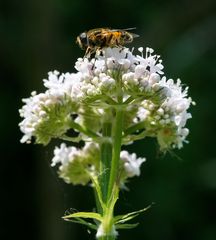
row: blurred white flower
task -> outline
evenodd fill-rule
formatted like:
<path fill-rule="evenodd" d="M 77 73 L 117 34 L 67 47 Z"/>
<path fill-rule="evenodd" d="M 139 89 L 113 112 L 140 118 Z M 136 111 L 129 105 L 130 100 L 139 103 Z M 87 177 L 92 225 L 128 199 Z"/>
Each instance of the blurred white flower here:
<path fill-rule="evenodd" d="M 99 174 L 100 150 L 98 144 L 93 143 L 86 143 L 83 148 L 79 149 L 75 147 L 71 146 L 72 147 L 67 147 L 65 143 L 61 143 L 60 147 L 55 147 L 54 156 L 51 162 L 51 166 L 54 167 L 57 165 L 59 170 L 59 175 L 64 179 L 66 183 L 79 184 L 86 185 L 90 179 L 88 172 L 90 172 L 97 176 Z M 130 154 L 130 153 L 124 150 L 120 154 L 120 160 L 123 167 L 122 178 L 122 184 L 129 178 L 136 176 L 140 176 L 141 171 L 140 170 L 141 164 L 147 160 L 144 158 L 137 158 L 135 153 Z"/>
<path fill-rule="evenodd" d="M 123 163 L 124 168 L 127 175 L 127 177 L 141 176 L 140 175 L 140 168 L 142 163 L 146 161 L 146 159 L 144 158 L 137 158 L 136 154 L 135 153 L 129 154 L 130 153 L 124 150 L 120 152 L 120 158 Z"/>
<path fill-rule="evenodd" d="M 86 143 L 84 147 L 80 149 L 72 146 L 73 147 L 68 147 L 63 143 L 59 146 L 61 147 L 56 147 L 54 151 L 54 156 L 51 162 L 51 166 L 53 167 L 57 165 L 58 165 L 58 173 L 61 178 L 67 183 L 71 183 L 75 185 L 79 184 L 84 185 L 86 185 L 90 180 L 90 172 L 95 174 L 98 173 L 99 163 L 99 149 L 97 144 L 93 143 Z"/>
<path fill-rule="evenodd" d="M 51 165 L 53 167 L 57 164 L 59 163 L 64 166 L 68 165 L 70 162 L 71 161 L 80 154 L 79 150 L 77 148 L 73 147 L 67 147 L 65 143 L 62 143 L 60 146 L 60 148 L 56 147 L 54 151 L 54 156 L 51 162 L 52 162 Z"/>

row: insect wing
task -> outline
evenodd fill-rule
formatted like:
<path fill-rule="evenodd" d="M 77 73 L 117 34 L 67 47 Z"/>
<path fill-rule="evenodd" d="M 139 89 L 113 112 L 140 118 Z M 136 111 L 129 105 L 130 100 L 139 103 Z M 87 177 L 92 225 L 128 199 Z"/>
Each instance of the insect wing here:
<path fill-rule="evenodd" d="M 117 32 L 115 31 L 123 32 L 127 32 L 134 38 L 136 38 L 140 36 L 137 34 L 132 33 L 129 31 L 134 30 L 137 28 L 135 27 L 132 28 L 120 29 L 111 29 L 112 32 Z"/>

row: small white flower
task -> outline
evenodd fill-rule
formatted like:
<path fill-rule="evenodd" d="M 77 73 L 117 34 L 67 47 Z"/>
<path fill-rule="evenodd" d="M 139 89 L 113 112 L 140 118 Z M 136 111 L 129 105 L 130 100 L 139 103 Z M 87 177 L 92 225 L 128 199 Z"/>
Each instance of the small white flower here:
<path fill-rule="evenodd" d="M 65 143 L 62 143 L 60 146 L 60 148 L 56 147 L 54 151 L 54 157 L 51 162 L 52 162 L 51 165 L 53 167 L 57 164 L 59 163 L 64 166 L 68 164 L 69 164 L 69 162 L 73 160 L 73 158 L 79 154 L 79 151 L 74 147 L 70 147 L 68 148 Z"/>
<path fill-rule="evenodd" d="M 121 161 L 123 161 L 124 168 L 126 172 L 128 177 L 139 176 L 140 174 L 140 168 L 142 163 L 146 161 L 146 159 L 144 158 L 137 158 L 136 154 L 134 153 L 130 154 L 126 151 L 121 151 L 120 156 Z"/>
<path fill-rule="evenodd" d="M 145 121 L 150 114 L 150 111 L 149 110 L 144 108 L 145 107 L 140 107 L 137 113 L 137 115 L 140 120 L 141 121 Z"/>
<path fill-rule="evenodd" d="M 143 47 L 139 47 L 138 50 L 138 51 L 142 53 L 143 51 Z"/>
<path fill-rule="evenodd" d="M 149 78 L 149 82 L 151 86 L 152 85 L 159 82 L 160 80 L 160 75 L 156 73 L 152 73 Z"/>
<path fill-rule="evenodd" d="M 140 78 L 146 75 L 146 66 L 142 65 L 137 65 L 135 68 L 135 72 L 134 77 L 136 78 Z"/>
<path fill-rule="evenodd" d="M 164 109 L 163 108 L 159 108 L 157 111 L 158 115 L 162 116 L 164 113 Z"/>

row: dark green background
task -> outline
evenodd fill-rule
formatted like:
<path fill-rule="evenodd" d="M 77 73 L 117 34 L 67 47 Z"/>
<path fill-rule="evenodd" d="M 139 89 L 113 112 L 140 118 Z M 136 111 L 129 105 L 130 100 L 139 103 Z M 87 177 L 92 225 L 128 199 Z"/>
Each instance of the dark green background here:
<path fill-rule="evenodd" d="M 147 162 L 143 164 L 141 177 L 133 179 L 129 184 L 130 192 L 122 192 L 117 209 L 118 213 L 140 209 L 153 202 L 157 203 L 151 209 L 139 218 L 140 225 L 135 230 L 126 230 L 120 233 L 119 239 L 168 240 L 216 240 L 216 147 L 215 143 L 216 117 L 216 5 L 214 0 L 157 1 L 127 0 L 123 1 L 111 0 L 102 1 L 48 0 L 15 0 L 13 1 L 0 1 L 0 74 L 1 82 L 0 93 L 1 99 L 0 103 L 1 115 L 0 121 L 1 139 L 1 218 L 0 239 L 57 240 L 94 239 L 94 234 L 88 233 L 84 227 L 68 223 L 60 220 L 66 209 L 73 208 L 80 210 L 91 210 L 94 205 L 91 189 L 87 187 L 75 187 L 67 185 L 57 178 L 55 171 L 48 165 L 52 155 L 53 144 L 46 148 L 35 145 L 22 145 L 18 142 L 22 135 L 17 127 L 19 120 L 18 109 L 22 106 L 21 98 L 29 96 L 32 90 L 43 91 L 42 79 L 46 77 L 48 71 L 57 69 L 62 72 L 73 72 L 75 59 L 84 55 L 75 43 L 76 36 L 82 31 L 97 27 L 107 27 L 120 28 L 137 27 L 136 33 L 141 36 L 134 41 L 134 46 L 151 46 L 157 53 L 162 55 L 166 75 L 175 79 L 179 76 L 185 84 L 190 86 L 189 93 L 198 105 L 191 109 L 193 117 L 188 124 L 191 132 L 189 138 L 190 144 L 186 144 L 182 150 L 161 157 L 155 141 L 147 139 L 127 148 L 131 151 L 136 151 L 138 155 L 147 157 Z"/>

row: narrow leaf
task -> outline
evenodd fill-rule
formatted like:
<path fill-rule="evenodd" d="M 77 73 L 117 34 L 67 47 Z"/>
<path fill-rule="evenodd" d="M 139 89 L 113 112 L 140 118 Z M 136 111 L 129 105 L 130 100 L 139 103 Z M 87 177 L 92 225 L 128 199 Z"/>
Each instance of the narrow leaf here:
<path fill-rule="evenodd" d="M 98 199 L 103 210 L 105 209 L 105 205 L 102 198 L 102 194 L 100 186 L 98 182 L 97 177 L 90 173 L 89 175 L 94 185 L 97 195 Z"/>
<path fill-rule="evenodd" d="M 123 215 L 119 215 L 114 218 L 114 222 L 118 224 L 119 223 L 123 223 L 132 219 L 138 216 L 139 214 L 144 212 L 148 210 L 151 206 L 150 204 L 149 206 L 143 209 L 136 211 Z"/>
<path fill-rule="evenodd" d="M 113 210 L 116 202 L 117 202 L 119 194 L 119 187 L 115 184 L 117 183 L 115 183 L 112 190 L 111 196 L 109 200 L 109 201 L 108 205 L 109 203 L 109 208 Z"/>
<path fill-rule="evenodd" d="M 115 225 L 115 228 L 118 229 L 131 229 L 136 227 L 140 224 L 139 223 L 135 223 L 133 224 L 119 224 Z"/>
<path fill-rule="evenodd" d="M 80 224 L 84 225 L 90 228 L 90 229 L 97 230 L 98 227 L 96 227 L 98 226 L 92 223 L 88 222 L 81 218 L 77 218 L 75 219 L 65 219 L 63 220 L 67 221 Z"/>
<path fill-rule="evenodd" d="M 72 218 L 88 218 L 95 219 L 99 221 L 102 221 L 102 218 L 100 214 L 92 212 L 79 212 L 75 213 L 61 217 L 66 220 Z"/>
<path fill-rule="evenodd" d="M 117 221 L 118 225 L 120 223 L 121 224 L 131 220 L 139 215 L 140 214 L 134 214 L 136 215 L 132 215 L 124 218 Z"/>

